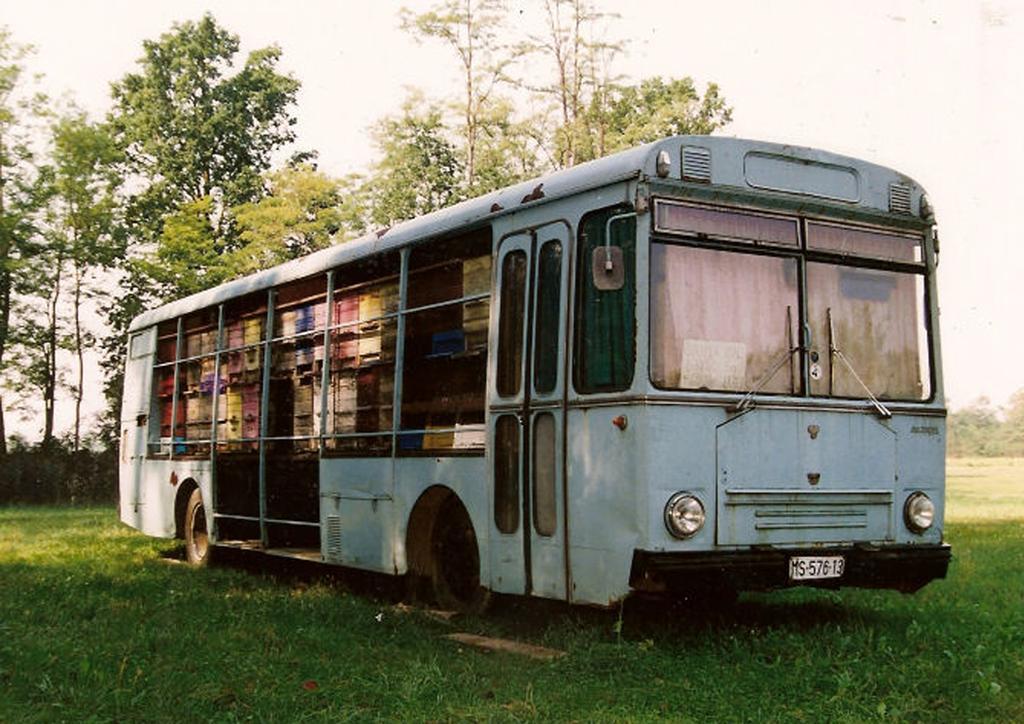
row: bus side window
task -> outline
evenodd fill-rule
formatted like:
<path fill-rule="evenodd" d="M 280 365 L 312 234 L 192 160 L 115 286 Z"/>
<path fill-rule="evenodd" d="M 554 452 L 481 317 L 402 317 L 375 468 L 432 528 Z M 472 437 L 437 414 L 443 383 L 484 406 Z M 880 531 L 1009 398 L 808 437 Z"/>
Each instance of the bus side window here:
<path fill-rule="evenodd" d="M 579 392 L 605 392 L 626 390 L 633 380 L 636 351 L 635 329 L 636 267 L 635 243 L 636 231 L 635 217 L 629 216 L 613 219 L 625 211 L 620 207 L 593 212 L 584 217 L 579 228 L 577 268 L 576 318 L 574 348 L 574 385 Z M 593 263 L 595 252 L 607 245 L 619 251 L 613 252 L 616 261 L 621 253 L 622 283 L 599 288 L 594 282 Z M 608 228 L 612 238 L 606 239 Z"/>
<path fill-rule="evenodd" d="M 492 242 L 490 229 L 486 228 L 448 239 L 416 247 L 410 251 L 405 326 L 401 415 L 401 452 L 408 454 L 483 450 L 485 437 L 484 419 L 488 321 L 489 317 Z"/>

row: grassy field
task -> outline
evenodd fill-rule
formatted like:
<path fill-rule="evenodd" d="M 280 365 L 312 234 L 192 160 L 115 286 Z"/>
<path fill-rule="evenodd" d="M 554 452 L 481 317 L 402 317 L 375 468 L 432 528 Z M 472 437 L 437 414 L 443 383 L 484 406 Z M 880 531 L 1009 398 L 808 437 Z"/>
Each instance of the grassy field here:
<path fill-rule="evenodd" d="M 446 623 L 400 605 L 386 591 L 373 593 L 373 581 L 349 577 L 339 582 L 256 572 L 238 565 L 195 570 L 165 561 L 173 543 L 148 539 L 118 524 L 110 510 L 0 508 L 0 721 L 180 721 L 519 720 L 866 721 L 1024 721 L 1024 461 L 951 461 L 947 535 L 956 555 L 949 577 L 910 597 L 892 592 L 802 590 L 742 597 L 736 608 L 711 614 L 634 602 L 619 614 L 505 600 L 489 616 Z M 562 649 L 568 655 L 552 663 L 476 651 L 443 639 L 453 630 L 503 636 Z"/>

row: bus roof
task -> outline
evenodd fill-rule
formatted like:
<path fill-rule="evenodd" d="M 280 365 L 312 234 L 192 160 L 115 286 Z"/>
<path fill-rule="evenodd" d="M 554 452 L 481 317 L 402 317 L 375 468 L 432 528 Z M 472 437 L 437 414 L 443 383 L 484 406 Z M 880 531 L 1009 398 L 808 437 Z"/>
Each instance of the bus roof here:
<path fill-rule="evenodd" d="M 668 177 L 680 180 L 679 166 L 693 158 L 694 169 L 705 173 L 711 185 L 817 198 L 884 212 L 890 211 L 893 184 L 907 188 L 907 210 L 917 216 L 923 189 L 908 177 L 882 166 L 816 149 L 741 139 L 707 136 L 676 136 L 647 144 L 496 191 L 357 238 L 189 296 L 140 314 L 132 322 L 128 331 L 135 331 L 230 299 L 306 277 L 375 253 L 396 249 L 413 242 L 472 227 L 522 208 L 619 182 L 646 177 L 656 178 L 657 157 L 665 150 L 673 166 Z"/>

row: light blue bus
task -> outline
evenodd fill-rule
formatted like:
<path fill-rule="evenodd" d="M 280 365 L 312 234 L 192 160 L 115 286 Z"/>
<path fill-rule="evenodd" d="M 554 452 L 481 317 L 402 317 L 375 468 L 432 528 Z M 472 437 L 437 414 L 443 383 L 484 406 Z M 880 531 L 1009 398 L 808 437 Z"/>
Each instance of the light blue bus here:
<path fill-rule="evenodd" d="M 921 187 L 906 175 L 862 161 L 812 149 L 726 138 L 692 136 L 669 138 L 484 196 L 148 311 L 131 323 L 125 380 L 120 468 L 120 519 L 149 535 L 184 538 L 189 560 L 201 565 L 217 547 L 231 547 L 408 577 L 445 605 L 473 608 L 494 591 L 610 607 L 634 592 L 727 592 L 803 585 L 881 587 L 912 591 L 946 574 L 951 550 L 943 541 L 945 423 L 935 280 L 938 246 L 933 213 Z"/>

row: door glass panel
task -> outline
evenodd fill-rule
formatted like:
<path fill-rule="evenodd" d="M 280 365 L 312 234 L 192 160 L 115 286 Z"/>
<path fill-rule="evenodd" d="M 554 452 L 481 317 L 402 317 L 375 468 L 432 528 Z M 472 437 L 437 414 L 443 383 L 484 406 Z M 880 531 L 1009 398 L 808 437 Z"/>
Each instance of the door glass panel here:
<path fill-rule="evenodd" d="M 507 253 L 502 264 L 502 286 L 500 294 L 500 311 L 497 368 L 497 390 L 500 396 L 511 397 L 519 394 L 523 355 L 523 327 L 525 312 L 526 254 L 521 249 Z"/>
<path fill-rule="evenodd" d="M 557 381 L 557 371 L 559 344 L 559 317 L 561 281 L 562 247 L 558 241 L 549 241 L 541 247 L 538 263 L 537 282 L 537 305 L 535 327 L 534 385 L 537 392 L 542 394 L 554 391 Z"/>
<path fill-rule="evenodd" d="M 533 523 L 537 533 L 544 536 L 553 536 L 557 528 L 555 431 L 554 416 L 550 413 L 536 415 L 534 422 L 533 455 Z"/>
<path fill-rule="evenodd" d="M 496 526 L 502 533 L 511 534 L 519 528 L 519 460 L 520 454 L 518 418 L 514 415 L 504 415 L 497 418 L 495 432 L 495 468 L 494 472 L 495 490 L 495 509 L 494 513 Z"/>

